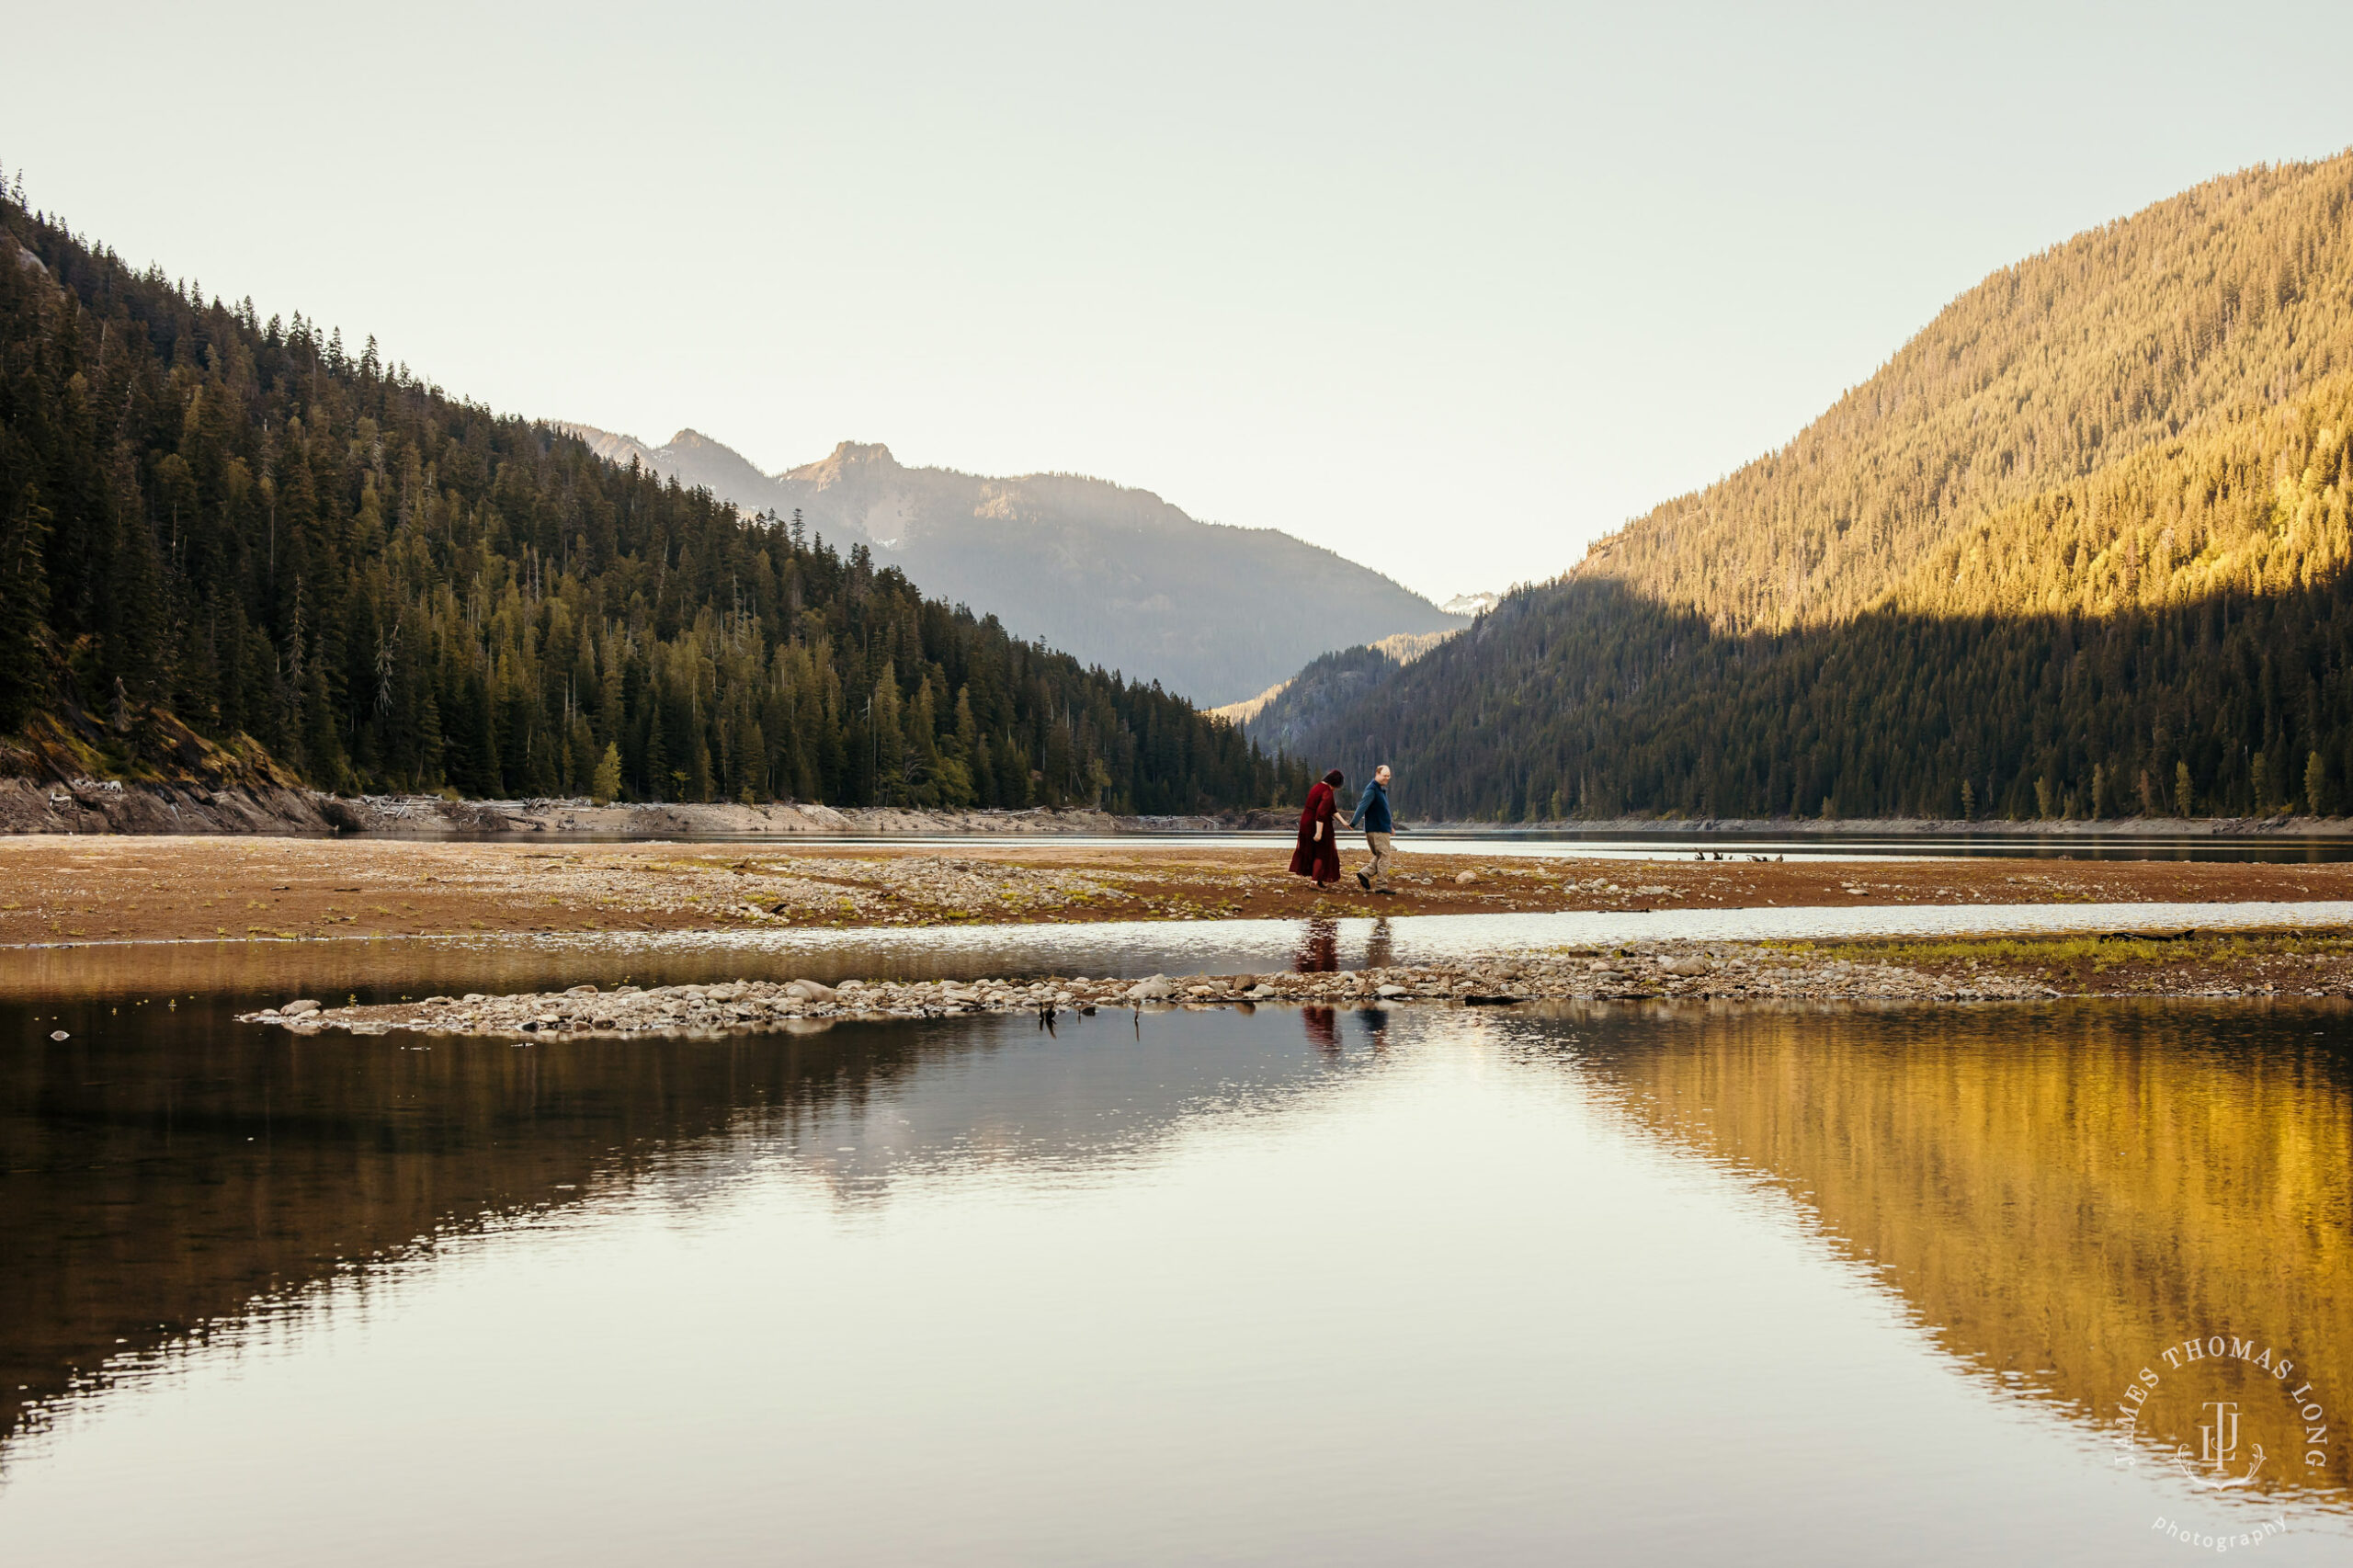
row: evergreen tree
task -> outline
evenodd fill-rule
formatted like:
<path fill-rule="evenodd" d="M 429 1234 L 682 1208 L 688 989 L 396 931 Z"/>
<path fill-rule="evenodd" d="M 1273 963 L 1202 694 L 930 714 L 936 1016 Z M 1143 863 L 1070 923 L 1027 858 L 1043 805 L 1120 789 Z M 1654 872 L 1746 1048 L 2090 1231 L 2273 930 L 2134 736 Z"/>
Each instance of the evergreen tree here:
<path fill-rule="evenodd" d="M 49 699 L 50 688 L 46 653 L 49 597 L 44 558 L 50 518 L 38 483 L 27 482 L 19 491 L 11 508 L 0 515 L 0 733 L 17 729 Z"/>

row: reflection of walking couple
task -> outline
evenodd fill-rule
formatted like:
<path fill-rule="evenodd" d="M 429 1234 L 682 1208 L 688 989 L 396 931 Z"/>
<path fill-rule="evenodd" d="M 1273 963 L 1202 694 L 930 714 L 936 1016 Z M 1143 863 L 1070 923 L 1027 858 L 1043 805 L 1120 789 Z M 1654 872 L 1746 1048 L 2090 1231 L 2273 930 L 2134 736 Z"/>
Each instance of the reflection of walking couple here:
<path fill-rule="evenodd" d="M 1292 960 L 1294 971 L 1303 974 L 1329 974 L 1339 971 L 1338 923 L 1329 917 L 1308 919 Z M 1300 1009 L 1308 1040 L 1327 1057 L 1337 1058 L 1344 1048 L 1338 1012 L 1328 1006 L 1309 1006 Z M 1389 968 L 1392 958 L 1391 924 L 1386 915 L 1375 918 L 1359 968 L 1376 970 Z M 1387 1014 L 1379 1004 L 1357 1010 L 1365 1040 L 1377 1051 L 1386 1045 Z"/>
<path fill-rule="evenodd" d="M 1337 792 L 1345 783 L 1345 775 L 1336 767 L 1312 787 L 1301 817 L 1296 846 L 1290 868 L 1291 874 L 1311 877 L 1319 890 L 1339 879 L 1341 871 L 1336 829 L 1341 824 L 1364 830 L 1371 858 L 1354 874 L 1361 888 L 1391 897 L 1391 889 L 1375 887 L 1376 880 L 1385 878 L 1393 861 L 1392 840 L 1393 824 L 1386 789 L 1392 773 L 1385 763 L 1377 767 L 1351 818 L 1337 818 Z"/>

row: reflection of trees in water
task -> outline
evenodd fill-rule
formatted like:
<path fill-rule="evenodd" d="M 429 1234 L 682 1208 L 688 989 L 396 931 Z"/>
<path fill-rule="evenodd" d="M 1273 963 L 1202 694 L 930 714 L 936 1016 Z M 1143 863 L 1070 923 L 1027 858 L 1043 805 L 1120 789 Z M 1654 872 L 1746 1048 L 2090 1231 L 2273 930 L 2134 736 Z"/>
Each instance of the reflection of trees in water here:
<path fill-rule="evenodd" d="M 569 1202 L 597 1178 L 639 1174 L 660 1148 L 719 1131 L 747 1108 L 866 1098 L 911 1070 L 910 1042 L 879 1030 L 856 1044 L 763 1035 L 720 1041 L 568 1041 L 558 1049 L 441 1041 L 429 1050 L 403 1050 L 397 1040 L 296 1040 L 184 1005 L 177 1014 L 130 1011 L 59 1046 L 38 1035 L 11 1057 L 0 1088 L 0 1168 L 8 1172 L 0 1235 L 0 1431 L 14 1430 L 28 1404 L 61 1392 L 70 1371 L 167 1341 L 177 1332 L 357 1263 L 403 1252 L 443 1228 Z"/>
<path fill-rule="evenodd" d="M 793 1151 L 843 1203 L 880 1202 L 899 1161 L 994 1161 L 1075 1173 L 1152 1141 L 1202 1107 L 1280 1104 L 1323 1082 L 1279 1015 L 1186 1014 L 1142 1019 L 1142 1029 L 1184 1028 L 1183 1050 L 1136 1049 L 1125 1017 L 1063 1027 L 1064 1046 L 1020 1017 L 842 1027 L 815 1037 L 762 1033 L 709 1040 L 577 1040 L 518 1049 L 504 1042 L 437 1040 L 430 1050 L 404 1049 L 404 1037 L 295 1039 L 184 1003 L 177 1013 L 130 1008 L 58 1046 L 14 1008 L 0 1007 L 0 1036 L 26 1041 L 0 1064 L 0 1438 L 111 1358 L 138 1356 L 349 1267 L 411 1252 L 438 1233 L 576 1202 L 597 1189 L 654 1176 L 681 1204 L 779 1149 Z"/>
<path fill-rule="evenodd" d="M 2019 1009 L 1891 1011 L 1555 1007 L 1554 1017 L 1574 1021 L 1576 1060 L 1614 1087 L 1627 1115 L 1690 1149 L 1773 1176 L 1904 1298 L 1943 1346 L 2003 1384 L 2106 1426 L 2132 1376 L 2146 1365 L 2173 1379 L 2143 1422 L 2152 1448 L 2200 1449 L 2200 1401 L 2240 1398 L 2246 1437 L 2272 1456 L 2257 1485 L 2308 1484 L 2303 1434 L 2281 1395 L 2309 1376 L 2335 1413 L 2353 1403 L 2353 1087 L 2341 1045 L 2343 1012 L 2129 1003 Z M 2303 1369 L 2285 1385 L 2232 1361 L 2191 1398 L 2191 1375 L 2167 1369 L 2159 1353 L 2193 1334 L 2259 1339 Z M 2335 1449 L 2323 1496 L 2353 1501 Z M 1521 1038 L 1556 1051 L 1563 1027 L 1528 1022 Z"/>

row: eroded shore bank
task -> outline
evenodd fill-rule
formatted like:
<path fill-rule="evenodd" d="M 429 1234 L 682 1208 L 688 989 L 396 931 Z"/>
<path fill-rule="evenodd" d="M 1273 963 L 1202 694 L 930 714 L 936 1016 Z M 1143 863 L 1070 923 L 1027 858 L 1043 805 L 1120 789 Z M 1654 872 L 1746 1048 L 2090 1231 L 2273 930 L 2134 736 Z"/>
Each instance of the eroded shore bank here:
<path fill-rule="evenodd" d="M 597 803 L 585 799 L 452 799 L 436 795 L 342 796 L 281 783 L 155 783 L 0 777 L 0 834 L 76 835 L 248 835 L 355 836 L 396 839 L 889 836 L 993 835 L 1043 837 L 1279 826 L 1283 812 L 1245 812 L 1218 816 L 1124 816 L 1089 809 L 970 810 L 886 807 L 838 808 L 813 803 Z"/>
<path fill-rule="evenodd" d="M 2353 997 L 2353 929 L 2329 928 L 2235 933 L 2114 933 L 2051 938 L 1981 937 L 1895 942 L 1653 943 L 1498 953 L 1460 963 L 1308 972 L 956 980 L 738 981 L 707 984 L 445 996 L 333 1008 L 302 997 L 242 1017 L 305 1034 L 408 1032 L 527 1040 L 811 1027 L 854 1019 L 953 1017 L 979 1013 L 1091 1014 L 1106 1008 L 1251 1006 L 1269 1003 L 1346 1007 L 1415 1003 L 1502 1006 L 1552 1000 L 1660 1000 L 1789 1002 L 2026 1002 L 2069 996 Z"/>
<path fill-rule="evenodd" d="M 1287 873 L 1288 845 L 1222 846 L 1162 840 L 1112 845 L 1017 841 L 983 846 L 639 844 L 425 843 L 327 839 L 113 837 L 0 839 L 0 945 L 577 932 L 945 927 L 1035 923 L 1696 909 L 2087 903 L 2301 902 L 2353 899 L 2353 863 L 1902 859 L 1534 859 L 1478 851 L 1407 854 L 1385 892 L 1367 893 L 1349 878 L 1323 892 Z M 1343 864 L 1359 864 L 1363 851 L 1349 845 Z"/>

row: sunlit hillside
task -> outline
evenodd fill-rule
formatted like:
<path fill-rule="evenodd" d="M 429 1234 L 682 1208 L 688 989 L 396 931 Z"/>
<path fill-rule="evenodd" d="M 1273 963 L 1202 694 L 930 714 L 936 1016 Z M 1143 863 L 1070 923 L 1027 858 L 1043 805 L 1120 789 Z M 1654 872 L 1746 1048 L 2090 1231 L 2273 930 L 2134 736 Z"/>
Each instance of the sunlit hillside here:
<path fill-rule="evenodd" d="M 1882 367 L 1783 447 L 1703 490 L 1666 503 L 1596 547 L 1580 575 L 1609 579 L 1665 605 L 1699 610 L 1719 630 L 1824 623 L 1863 609 L 1966 524 L 2176 437 L 2292 396 L 2353 360 L 2353 153 L 2324 162 L 2258 168 L 2213 180 L 2004 269 L 1950 304 Z"/>
<path fill-rule="evenodd" d="M 1952 616 L 1995 613 L 2112 615 L 2237 595 L 2276 595 L 2325 585 L 2353 562 L 2353 517 L 2348 517 L 2347 441 L 2353 435 L 2353 376 L 2336 375 L 2293 399 L 2217 420 L 2102 471 L 1959 528 L 1898 583 L 1884 602 L 1898 610 Z"/>

